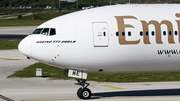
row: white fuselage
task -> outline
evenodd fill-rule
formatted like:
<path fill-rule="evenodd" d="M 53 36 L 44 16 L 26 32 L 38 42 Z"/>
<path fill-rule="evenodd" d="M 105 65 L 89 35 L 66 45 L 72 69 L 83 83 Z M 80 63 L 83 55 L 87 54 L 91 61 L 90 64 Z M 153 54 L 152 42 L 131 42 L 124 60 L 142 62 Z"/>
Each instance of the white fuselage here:
<path fill-rule="evenodd" d="M 50 35 L 36 34 L 32 34 L 26 37 L 19 45 L 19 50 L 27 56 L 45 63 L 57 66 L 61 68 L 68 68 L 86 71 L 95 72 L 99 72 L 99 71 L 112 73 L 115 72 L 145 72 L 172 71 L 176 71 L 180 70 L 180 13 L 180 4 L 170 4 L 172 5 L 165 4 L 141 5 L 122 5 L 108 6 L 85 10 L 69 14 L 55 18 L 44 23 L 37 28 L 56 28 L 56 35 L 48 36 Z"/>

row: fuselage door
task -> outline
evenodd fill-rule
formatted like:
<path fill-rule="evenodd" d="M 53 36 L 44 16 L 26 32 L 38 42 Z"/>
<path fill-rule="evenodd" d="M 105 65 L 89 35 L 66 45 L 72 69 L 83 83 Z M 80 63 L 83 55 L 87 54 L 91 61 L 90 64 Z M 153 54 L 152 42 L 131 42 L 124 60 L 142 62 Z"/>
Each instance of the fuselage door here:
<path fill-rule="evenodd" d="M 108 26 L 106 22 L 94 22 L 92 26 L 93 26 L 93 36 L 94 40 L 93 38 L 94 42 L 94 47 L 108 47 L 109 40 L 108 37 L 109 36 L 108 33 Z"/>

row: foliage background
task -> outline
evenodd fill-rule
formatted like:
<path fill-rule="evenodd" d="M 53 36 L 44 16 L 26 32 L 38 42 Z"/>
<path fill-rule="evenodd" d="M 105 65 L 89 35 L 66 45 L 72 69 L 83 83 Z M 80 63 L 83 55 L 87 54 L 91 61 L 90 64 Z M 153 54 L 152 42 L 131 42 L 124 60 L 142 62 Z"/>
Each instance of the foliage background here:
<path fill-rule="evenodd" d="M 0 7 L 18 7 L 22 6 L 29 7 L 27 6 L 36 7 L 41 7 L 52 6 L 58 8 L 59 4 L 59 0 L 0 0 Z M 94 6 L 98 6 L 109 5 L 110 0 L 78 0 L 79 6 L 79 8 L 88 6 L 92 5 Z M 166 3 L 180 3 L 180 0 L 130 0 L 132 4 L 133 3 L 159 3 L 157 2 Z M 129 0 L 112 0 L 112 4 L 116 4 L 116 3 L 120 4 L 129 3 Z M 76 3 L 73 3 L 61 2 L 61 6 L 64 7 L 72 6 L 76 6 Z"/>

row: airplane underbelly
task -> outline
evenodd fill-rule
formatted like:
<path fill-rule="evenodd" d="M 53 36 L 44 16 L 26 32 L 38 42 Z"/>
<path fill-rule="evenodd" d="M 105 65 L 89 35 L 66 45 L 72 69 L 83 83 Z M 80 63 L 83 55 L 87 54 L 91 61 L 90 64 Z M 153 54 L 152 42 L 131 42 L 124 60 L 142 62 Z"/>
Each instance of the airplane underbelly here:
<path fill-rule="evenodd" d="M 138 48 L 141 47 L 141 46 L 131 47 L 122 47 L 119 49 L 117 48 L 115 49 L 102 47 L 100 52 L 97 52 L 97 50 L 94 50 L 94 53 L 92 53 L 89 55 L 81 55 L 86 57 L 83 58 L 85 59 L 79 59 L 79 61 L 76 60 L 76 65 L 77 67 L 86 69 L 87 71 L 96 72 L 109 72 L 111 73 L 116 72 L 120 73 L 127 72 L 156 72 L 175 71 L 180 71 L 180 64 L 179 59 L 180 61 L 180 55 L 177 46 L 164 47 L 163 45 L 157 47 L 149 46 L 143 46 L 144 47 L 146 48 L 140 49 Z M 88 56 L 91 57 L 93 56 L 93 58 L 88 58 Z M 167 49 L 170 52 L 168 53 L 167 54 Z M 162 51 L 160 54 L 159 51 Z M 166 50 L 166 54 L 165 52 L 164 50 Z M 174 52 L 178 51 L 177 52 L 177 53 Z M 132 50 L 133 48 L 133 52 Z"/>
<path fill-rule="evenodd" d="M 169 59 L 156 59 L 152 60 L 154 59 L 142 58 L 140 58 L 132 61 L 132 59 L 126 60 L 122 60 L 118 62 L 117 61 L 119 60 L 103 60 L 103 62 L 97 62 L 99 61 L 95 62 L 96 61 L 92 62 L 91 67 L 88 68 L 88 71 L 97 72 L 101 72 L 99 71 L 105 72 L 109 72 L 111 73 L 116 72 L 120 73 L 127 72 L 157 72 L 174 71 L 180 71 L 180 65 L 179 60 L 171 59 L 173 58 Z"/>

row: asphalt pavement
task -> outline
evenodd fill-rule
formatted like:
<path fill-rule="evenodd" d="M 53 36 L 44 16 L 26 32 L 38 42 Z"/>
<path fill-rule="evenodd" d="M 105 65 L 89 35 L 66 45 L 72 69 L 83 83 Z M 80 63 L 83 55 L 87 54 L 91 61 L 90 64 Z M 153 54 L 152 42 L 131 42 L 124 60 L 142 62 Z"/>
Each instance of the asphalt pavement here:
<path fill-rule="evenodd" d="M 21 27 L 17 26 L 19 27 L 0 27 L 0 41 L 5 41 L 9 40 L 20 41 L 28 35 L 32 33 L 37 27 L 38 26 L 19 26 Z"/>

